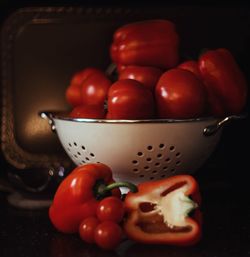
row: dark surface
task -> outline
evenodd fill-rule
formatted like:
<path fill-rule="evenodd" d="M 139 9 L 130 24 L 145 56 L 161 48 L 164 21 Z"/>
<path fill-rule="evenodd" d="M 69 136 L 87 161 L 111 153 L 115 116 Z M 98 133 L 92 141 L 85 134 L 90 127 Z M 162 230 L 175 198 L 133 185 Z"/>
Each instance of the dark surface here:
<path fill-rule="evenodd" d="M 124 241 L 115 251 L 107 252 L 101 250 L 94 245 L 88 245 L 81 241 L 77 235 L 66 235 L 55 231 L 48 218 L 47 210 L 35 211 L 20 210 L 8 205 L 6 201 L 6 195 L 1 194 L 0 201 L 1 208 L 0 217 L 0 257 L 7 257 L 17 256 L 22 257 L 66 257 L 119 256 L 157 256 L 182 257 L 186 256 L 193 257 L 199 256 L 242 257 L 250 256 L 250 215 L 249 190 L 244 188 L 239 189 L 228 181 L 223 180 L 208 186 L 203 185 L 203 203 L 202 208 L 204 217 L 203 234 L 202 240 L 196 246 L 183 248 L 164 245 L 158 246 L 137 244 L 130 241 Z"/>

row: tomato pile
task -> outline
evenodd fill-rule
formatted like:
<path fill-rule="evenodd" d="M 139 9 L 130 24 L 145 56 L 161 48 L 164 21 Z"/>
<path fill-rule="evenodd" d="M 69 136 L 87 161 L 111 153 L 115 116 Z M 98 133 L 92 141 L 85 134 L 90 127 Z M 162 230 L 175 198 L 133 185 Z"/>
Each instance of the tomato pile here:
<path fill-rule="evenodd" d="M 115 248 L 121 241 L 123 237 L 123 232 L 122 228 L 119 224 L 123 219 L 125 211 L 123 203 L 121 199 L 114 196 L 109 196 L 100 201 L 97 206 L 95 215 L 85 218 L 81 223 L 79 227 L 79 234 L 82 240 L 88 243 L 96 243 L 100 247 L 107 250 Z"/>
<path fill-rule="evenodd" d="M 180 37 L 176 30 L 175 24 L 166 20 L 150 20 L 123 25 L 114 32 L 113 41 L 110 47 L 110 58 L 116 67 L 115 74 L 107 74 L 98 68 L 88 67 L 74 74 L 66 91 L 67 102 L 72 106 L 70 116 L 76 118 L 123 119 L 155 119 L 159 118 L 184 119 L 206 116 L 214 116 L 218 117 L 240 113 L 244 108 L 247 97 L 247 85 L 246 80 L 236 61 L 229 50 L 222 48 L 203 52 L 197 60 L 181 60 L 179 51 Z"/>

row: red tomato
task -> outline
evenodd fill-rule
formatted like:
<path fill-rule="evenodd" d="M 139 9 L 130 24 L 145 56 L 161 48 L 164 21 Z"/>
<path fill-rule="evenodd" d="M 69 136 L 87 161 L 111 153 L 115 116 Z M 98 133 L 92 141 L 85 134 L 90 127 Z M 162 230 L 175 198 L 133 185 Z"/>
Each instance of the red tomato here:
<path fill-rule="evenodd" d="M 116 197 L 112 196 L 105 198 L 99 202 L 96 213 L 97 216 L 100 221 L 108 221 L 106 220 L 113 221 L 119 223 L 123 218 L 125 210 L 124 211 L 124 206 L 122 200 Z"/>
<path fill-rule="evenodd" d="M 96 217 L 92 216 L 93 217 L 89 217 L 83 220 L 79 227 L 79 234 L 82 240 L 89 243 L 94 243 L 95 241 L 95 230 L 97 226 L 98 226 L 100 222 L 99 221 Z"/>
<path fill-rule="evenodd" d="M 97 226 L 95 230 L 95 241 L 98 246 L 102 248 L 107 250 L 111 250 L 118 246 L 122 239 L 122 230 L 120 226 L 116 223 L 111 221 L 104 221 Z"/>
<path fill-rule="evenodd" d="M 99 72 L 99 70 L 95 68 L 86 68 L 82 70 L 77 72 L 73 75 L 71 79 L 70 84 L 66 91 L 66 99 L 69 104 L 73 106 L 75 106 L 79 105 L 83 103 L 82 99 L 81 90 L 82 83 L 89 77 L 97 72 Z"/>
<path fill-rule="evenodd" d="M 180 64 L 177 68 L 181 68 L 182 69 L 187 70 L 195 74 L 198 78 L 202 80 L 202 76 L 200 71 L 199 69 L 198 62 L 193 60 L 188 60 L 190 61 L 186 61 Z"/>
<path fill-rule="evenodd" d="M 201 116 L 204 112 L 206 107 L 206 94 L 205 87 L 201 81 L 191 72 L 186 70 L 175 68 L 177 69 L 172 69 L 164 73 L 161 77 L 156 87 L 156 98 L 158 110 L 158 114 L 159 118 L 172 118 L 176 119 L 181 118 L 192 118 Z"/>
<path fill-rule="evenodd" d="M 95 73 L 90 75 L 82 84 L 81 92 L 82 96 L 82 100 L 84 104 L 91 105 L 103 105 L 107 97 L 108 92 L 110 85 L 111 87 L 111 82 L 104 73 L 105 72 L 100 71 L 96 71 Z"/>
<path fill-rule="evenodd" d="M 128 79 L 123 80 L 119 80 L 112 85 L 109 90 L 108 97 L 108 118 L 113 119 L 148 119 L 153 118 L 155 106 L 154 99 L 152 92 L 144 86 L 139 82 L 134 80 Z"/>
<path fill-rule="evenodd" d="M 74 107 L 70 114 L 70 117 L 75 118 L 82 118 L 99 119 L 104 119 L 105 117 L 105 111 L 103 106 L 89 105 L 81 105 Z"/>
<path fill-rule="evenodd" d="M 142 83 L 144 86 L 153 91 L 154 91 L 156 85 L 159 79 L 159 78 L 163 72 L 163 71 L 158 68 L 154 67 L 140 66 L 127 66 L 121 71 L 119 75 L 119 79 L 132 79 L 137 80 L 137 81 Z"/>

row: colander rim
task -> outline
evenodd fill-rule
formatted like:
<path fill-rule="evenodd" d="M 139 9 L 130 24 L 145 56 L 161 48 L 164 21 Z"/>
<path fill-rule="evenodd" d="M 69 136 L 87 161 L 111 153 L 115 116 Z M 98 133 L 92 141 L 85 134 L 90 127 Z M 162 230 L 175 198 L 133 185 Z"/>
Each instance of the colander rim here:
<path fill-rule="evenodd" d="M 195 118 L 183 119 L 132 119 L 103 119 L 83 118 L 76 118 L 68 117 L 65 115 L 69 112 L 55 111 L 44 111 L 46 112 L 41 112 L 40 115 L 43 116 L 43 114 L 48 117 L 52 119 L 77 122 L 82 123 L 113 123 L 118 123 L 119 124 L 124 123 L 128 124 L 143 123 L 173 123 L 194 122 L 199 122 L 212 120 L 211 121 L 222 119 L 217 117 L 211 116 L 207 116 Z"/>

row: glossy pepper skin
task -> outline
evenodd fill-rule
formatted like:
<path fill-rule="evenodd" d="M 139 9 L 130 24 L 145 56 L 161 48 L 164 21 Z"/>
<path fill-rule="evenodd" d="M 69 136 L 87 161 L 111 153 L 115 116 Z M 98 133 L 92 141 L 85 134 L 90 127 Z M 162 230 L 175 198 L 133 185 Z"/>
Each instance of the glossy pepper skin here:
<path fill-rule="evenodd" d="M 176 67 L 182 69 L 187 70 L 195 74 L 197 78 L 199 78 L 201 81 L 202 79 L 201 73 L 199 69 L 198 62 L 194 60 L 190 60 L 183 62 Z"/>
<path fill-rule="evenodd" d="M 210 106 L 212 114 L 216 116 L 223 116 L 231 114 L 236 114 L 241 112 L 243 108 L 246 103 L 247 95 L 247 85 L 246 80 L 234 58 L 230 52 L 226 49 L 222 49 L 210 50 L 201 55 L 199 59 L 199 69 L 202 75 L 203 81 L 206 87 L 208 94 L 208 99 Z"/>
<path fill-rule="evenodd" d="M 108 90 L 111 85 L 111 82 L 104 72 L 99 69 L 90 67 L 82 70 L 78 72 L 73 75 L 69 86 L 66 91 L 66 99 L 69 104 L 73 106 L 83 105 L 90 105 L 103 106 L 106 99 Z"/>
<path fill-rule="evenodd" d="M 148 66 L 152 66 L 164 69 L 171 68 L 177 65 L 179 58 L 178 50 L 179 44 L 179 37 L 176 31 L 175 26 L 173 23 L 167 20 L 148 20 L 146 21 L 131 23 L 121 27 L 114 33 L 113 40 L 111 47 L 111 57 L 114 63 L 116 63 L 118 67 L 130 65 Z"/>
<path fill-rule="evenodd" d="M 98 188 L 99 183 L 104 183 L 102 184 L 108 185 L 114 182 L 112 177 L 112 173 L 109 167 L 103 164 L 87 164 L 78 167 L 73 170 L 62 182 L 59 186 L 56 192 L 54 197 L 53 202 L 49 210 L 49 216 L 52 223 L 55 227 L 58 230 L 65 233 L 74 233 L 78 232 L 79 226 L 83 219 L 91 216 L 95 216 L 96 210 L 98 204 L 97 195 L 95 192 Z M 120 196 L 120 191 L 117 189 L 113 189 L 111 194 L 115 195 Z"/>
<path fill-rule="evenodd" d="M 153 93 L 139 82 L 135 80 L 129 79 L 124 79 L 116 81 L 110 88 L 108 95 L 108 112 L 106 117 L 109 119 L 150 119 L 154 117 L 155 111 L 155 103 Z"/>
<path fill-rule="evenodd" d="M 163 72 L 161 69 L 155 67 L 141 66 L 126 66 L 119 74 L 119 80 L 126 79 L 133 79 L 141 83 L 147 88 L 154 92 L 155 88 L 156 85 L 159 79 Z"/>
<path fill-rule="evenodd" d="M 198 185 L 196 181 L 192 176 L 186 175 L 179 175 L 157 181 L 151 182 L 145 182 L 138 185 L 138 193 L 133 193 L 129 192 L 125 199 L 125 204 L 127 215 L 124 225 L 124 229 L 128 237 L 138 242 L 149 244 L 163 244 L 183 246 L 192 245 L 198 242 L 201 237 L 201 213 L 198 208 L 201 203 L 201 198 Z M 171 205 L 167 205 L 166 197 L 176 190 L 181 190 L 182 187 L 184 195 L 185 200 L 178 205 L 182 208 L 181 204 L 185 206 L 185 202 L 190 200 L 196 203 L 196 207 L 191 211 L 194 211 L 193 216 L 189 218 L 188 214 L 184 217 L 182 217 L 181 222 L 184 222 L 184 226 L 175 226 L 167 224 L 163 216 L 171 209 Z M 172 218 L 178 215 L 177 210 L 175 214 L 172 209 Z M 177 201 L 176 198 L 172 203 L 172 204 Z"/>

